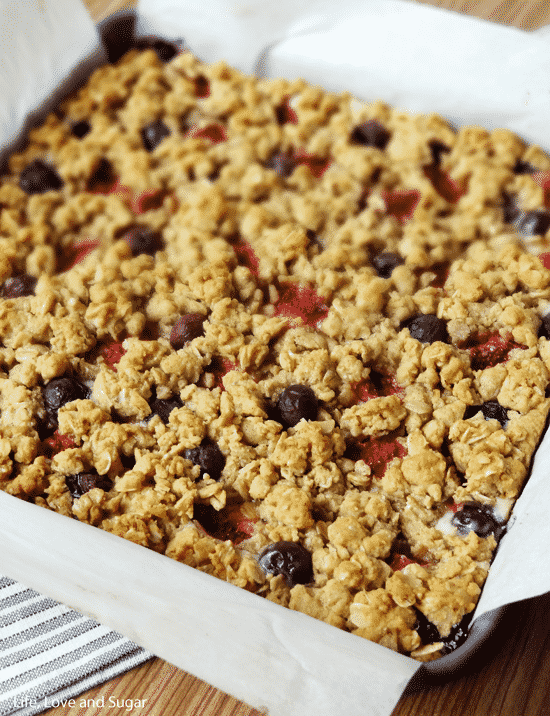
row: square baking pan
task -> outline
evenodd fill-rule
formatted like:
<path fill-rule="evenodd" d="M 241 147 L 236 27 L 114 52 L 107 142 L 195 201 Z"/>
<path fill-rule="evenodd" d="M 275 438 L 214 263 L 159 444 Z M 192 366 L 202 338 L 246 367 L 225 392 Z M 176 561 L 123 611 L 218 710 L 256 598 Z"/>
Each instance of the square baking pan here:
<path fill-rule="evenodd" d="M 7 550 L 2 570 L 13 577 L 119 631 L 156 654 L 260 709 L 276 714 L 355 714 L 358 702 L 366 706 L 365 694 L 372 693 L 371 714 L 389 714 L 403 690 L 411 691 L 454 678 L 481 665 L 497 644 L 499 629 L 514 610 L 508 604 L 489 611 L 474 621 L 467 639 L 457 650 L 432 662 L 422 664 L 302 615 L 285 609 L 183 565 L 92 528 L 0 494 L 0 501 L 7 516 L 1 530 Z M 98 27 L 105 47 L 63 84 L 47 104 L 31 116 L 20 141 L 31 126 L 37 125 L 62 97 L 78 88 L 92 70 L 105 61 L 115 61 L 141 38 L 138 12 L 124 11 L 105 19 Z M 318 649 L 330 659 L 332 668 L 319 668 Z M 251 627 L 241 622 L 243 612 L 248 613 Z M 338 694 L 338 710 L 334 711 L 333 694 Z M 203 595 L 201 609 L 197 605 L 197 594 Z M 315 639 L 308 644 L 308 634 L 315 631 Z M 360 685 L 368 677 L 370 684 Z"/>

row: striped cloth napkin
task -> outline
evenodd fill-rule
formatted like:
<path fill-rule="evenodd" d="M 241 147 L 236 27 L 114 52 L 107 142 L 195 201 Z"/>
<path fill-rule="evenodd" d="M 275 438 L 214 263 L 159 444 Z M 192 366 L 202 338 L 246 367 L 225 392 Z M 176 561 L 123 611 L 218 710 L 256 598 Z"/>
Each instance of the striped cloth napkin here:
<path fill-rule="evenodd" d="M 0 575 L 0 716 L 29 716 L 66 703 L 72 698 L 77 700 L 78 695 L 150 659 L 153 655 L 117 633 L 9 578 Z"/>

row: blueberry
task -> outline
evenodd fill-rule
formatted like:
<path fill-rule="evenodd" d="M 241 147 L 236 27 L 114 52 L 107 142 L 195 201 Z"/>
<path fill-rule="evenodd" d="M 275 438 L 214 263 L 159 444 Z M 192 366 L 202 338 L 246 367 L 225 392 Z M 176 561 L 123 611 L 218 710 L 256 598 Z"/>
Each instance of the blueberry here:
<path fill-rule="evenodd" d="M 59 409 L 67 403 L 79 399 L 87 399 L 90 393 L 89 389 L 77 379 L 73 377 L 61 377 L 52 379 L 42 387 L 42 393 L 44 404 L 48 417 L 48 427 L 56 428 L 58 423 L 57 414 Z"/>
<path fill-rule="evenodd" d="M 465 535 L 472 531 L 480 537 L 484 538 L 492 534 L 498 539 L 502 536 L 503 528 L 494 516 L 492 509 L 488 506 L 475 501 L 471 501 L 464 504 L 463 508 L 455 513 L 451 521 L 457 529 L 458 534 Z"/>
<path fill-rule="evenodd" d="M 397 254 L 389 252 L 382 252 L 373 257 L 372 264 L 376 271 L 378 276 L 386 279 L 390 278 L 394 268 L 404 263 L 404 259 Z"/>
<path fill-rule="evenodd" d="M 286 178 L 290 176 L 294 170 L 296 163 L 294 158 L 292 152 L 277 152 L 271 156 L 265 164 L 266 168 L 274 170 L 281 178 Z"/>
<path fill-rule="evenodd" d="M 259 563 L 263 571 L 275 575 L 282 575 L 290 588 L 298 584 L 307 584 L 313 581 L 313 571 L 312 558 L 310 552 L 304 547 L 298 543 L 286 541 L 281 541 L 270 545 L 263 550 L 259 556 Z"/>
<path fill-rule="evenodd" d="M 541 325 L 538 332 L 538 337 L 543 337 L 550 340 L 550 314 L 546 315 L 541 317 Z"/>
<path fill-rule="evenodd" d="M 73 499 L 77 499 L 84 494 L 94 488 L 99 488 L 107 492 L 112 488 L 112 481 L 104 475 L 100 475 L 95 472 L 84 472 L 66 476 L 65 481 Z"/>
<path fill-rule="evenodd" d="M 5 298 L 18 298 L 20 297 L 34 295 L 37 282 L 37 278 L 27 274 L 24 274 L 7 279 L 0 289 L 0 297 Z"/>
<path fill-rule="evenodd" d="M 184 457 L 189 460 L 194 464 L 200 466 L 200 478 L 204 477 L 205 473 L 209 475 L 211 479 L 217 481 L 221 478 L 221 474 L 225 466 L 225 457 L 217 445 L 209 442 L 203 442 L 201 445 L 195 448 L 185 450 Z"/>
<path fill-rule="evenodd" d="M 71 132 L 74 136 L 80 139 L 87 135 L 91 131 L 91 127 L 90 123 L 86 120 L 82 120 L 77 122 L 72 125 Z"/>
<path fill-rule="evenodd" d="M 480 405 L 467 406 L 463 417 L 464 421 L 470 418 L 477 414 L 480 410 L 486 420 L 493 419 L 498 420 L 502 427 L 505 427 L 508 422 L 508 417 L 507 410 L 495 400 L 489 400 Z"/>
<path fill-rule="evenodd" d="M 154 150 L 159 145 L 163 139 L 171 134 L 171 133 L 167 126 L 159 119 L 142 128 L 141 133 L 143 143 L 146 150 L 150 152 Z"/>
<path fill-rule="evenodd" d="M 432 157 L 432 165 L 438 167 L 441 162 L 441 158 L 442 154 L 450 152 L 450 147 L 438 140 L 434 139 L 429 142 L 428 144 Z"/>
<path fill-rule="evenodd" d="M 203 324 L 205 320 L 205 316 L 197 313 L 183 315 L 174 325 L 170 334 L 170 344 L 175 350 L 179 350 L 187 343 L 197 337 L 204 335 L 204 329 Z"/>
<path fill-rule="evenodd" d="M 183 404 L 180 398 L 176 396 L 168 399 L 160 399 L 155 396 L 148 402 L 152 412 L 150 417 L 156 414 L 160 417 L 163 423 L 167 424 L 171 413 L 174 409 L 181 408 Z"/>
<path fill-rule="evenodd" d="M 391 137 L 390 133 L 381 123 L 376 120 L 369 120 L 362 124 L 354 127 L 350 135 L 350 139 L 351 143 L 366 146 L 372 146 L 384 150 Z"/>
<path fill-rule="evenodd" d="M 124 234 L 123 238 L 129 245 L 133 256 L 135 257 L 141 254 L 145 254 L 154 255 L 159 250 L 163 250 L 164 244 L 160 234 L 145 226 L 135 226 Z"/>
<path fill-rule="evenodd" d="M 284 390 L 279 397 L 277 403 L 277 408 L 283 422 L 286 427 L 294 427 L 301 419 L 310 420 L 316 420 L 318 415 L 318 400 L 314 392 L 310 387 L 303 385 L 291 385 Z"/>
<path fill-rule="evenodd" d="M 516 220 L 516 219 L 520 213 L 519 209 L 517 207 L 517 201 L 515 196 L 506 192 L 502 192 L 502 202 L 501 206 L 503 213 L 503 219 L 506 223 L 510 223 Z"/>
<path fill-rule="evenodd" d="M 236 545 L 249 535 L 239 529 L 239 525 L 235 523 L 231 510 L 217 510 L 210 505 L 206 505 L 199 503 L 195 503 L 193 507 L 193 519 L 197 521 L 207 534 L 217 539 L 224 541 L 229 540 Z"/>
<path fill-rule="evenodd" d="M 465 642 L 468 635 L 469 626 L 472 619 L 473 613 L 466 614 L 460 622 L 453 627 L 447 637 L 441 637 L 438 628 L 417 608 L 415 608 L 417 618 L 415 629 L 425 645 L 439 642 L 443 642 L 443 647 L 440 655 L 447 655 L 456 649 Z"/>
<path fill-rule="evenodd" d="M 544 235 L 550 227 L 550 212 L 543 210 L 532 210 L 528 211 L 520 211 L 514 221 L 514 223 L 519 233 L 525 236 Z"/>
<path fill-rule="evenodd" d="M 36 159 L 25 167 L 20 174 L 19 185 L 21 189 L 30 195 L 44 193 L 53 190 L 57 190 L 61 189 L 64 183 L 53 167 L 52 167 L 40 159 Z"/>
<path fill-rule="evenodd" d="M 423 343 L 433 343 L 437 341 L 448 343 L 450 342 L 445 321 L 432 314 L 419 314 L 408 319 L 401 324 L 400 328 L 408 328 L 411 336 Z"/>

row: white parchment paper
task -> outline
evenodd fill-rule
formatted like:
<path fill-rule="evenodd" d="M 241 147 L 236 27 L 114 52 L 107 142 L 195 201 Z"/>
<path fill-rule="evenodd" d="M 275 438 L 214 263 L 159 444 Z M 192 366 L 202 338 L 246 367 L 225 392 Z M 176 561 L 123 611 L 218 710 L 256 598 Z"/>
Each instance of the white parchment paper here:
<path fill-rule="evenodd" d="M 1 571 L 119 631 L 156 654 L 273 716 L 388 716 L 418 664 L 412 660 L 297 613 L 285 609 L 111 535 L 0 493 Z M 550 107 L 550 51 L 546 38 L 441 10 L 398 0 L 346 0 L 335 2 L 277 0 L 276 4 L 255 0 L 232 3 L 221 0 L 143 0 L 139 5 L 141 34 L 154 33 L 173 39 L 185 38 L 187 46 L 208 62 L 223 58 L 244 71 L 258 70 L 269 75 L 302 76 L 331 90 L 348 90 L 365 100 L 381 98 L 404 110 L 440 113 L 456 123 L 478 123 L 490 128 L 505 126 L 549 150 L 547 123 Z M 0 3 L 0 32 L 9 39 L 11 49 L 0 49 L 0 80 L 3 91 L 0 112 L 0 140 L 10 142 L 26 116 L 92 48 L 96 34 L 79 0 L 9 0 Z M 484 610 L 550 590 L 550 569 L 545 568 L 545 546 L 550 540 L 545 467 L 550 449 L 550 441 L 544 441 L 530 482 L 515 511 L 515 522 L 502 543 L 479 609 Z"/>
<path fill-rule="evenodd" d="M 24 124 L 28 114 L 51 96 L 54 90 L 64 82 L 75 68 L 94 53 L 98 45 L 98 34 L 88 12 L 79 0 L 0 0 L 0 146 L 4 147 L 13 143 Z"/>

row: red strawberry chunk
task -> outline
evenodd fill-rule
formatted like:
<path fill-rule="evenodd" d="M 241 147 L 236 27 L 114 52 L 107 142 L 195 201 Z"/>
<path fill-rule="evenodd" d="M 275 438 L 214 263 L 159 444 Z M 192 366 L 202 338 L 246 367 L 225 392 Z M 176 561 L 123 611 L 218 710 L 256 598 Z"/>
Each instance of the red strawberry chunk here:
<path fill-rule="evenodd" d="M 303 164 L 307 166 L 315 178 L 321 178 L 324 173 L 331 164 L 331 158 L 324 158 L 308 153 L 303 150 L 298 150 L 293 158 L 296 165 Z"/>
<path fill-rule="evenodd" d="M 351 384 L 355 404 L 366 401 L 373 398 L 387 396 L 403 392 L 402 388 L 398 384 L 394 376 L 372 370 L 369 376 L 366 380 Z"/>
<path fill-rule="evenodd" d="M 73 243 L 73 245 L 64 249 L 63 254 L 59 256 L 59 261 L 58 270 L 61 272 L 66 271 L 72 268 L 81 261 L 92 251 L 98 246 L 100 242 L 99 239 L 87 239 L 89 238 L 79 240 Z"/>
<path fill-rule="evenodd" d="M 386 206 L 387 213 L 394 216 L 398 221 L 403 222 L 412 216 L 421 196 L 419 191 L 415 189 L 403 190 L 391 192 L 383 192 L 382 196 Z"/>
<path fill-rule="evenodd" d="M 112 341 L 112 342 L 103 344 L 100 349 L 99 353 L 103 357 L 104 361 L 110 368 L 116 372 L 117 368 L 115 367 L 126 352 L 121 342 Z"/>
<path fill-rule="evenodd" d="M 232 246 L 237 258 L 239 264 L 246 267 L 257 277 L 258 273 L 259 261 L 254 251 L 249 243 L 240 239 L 233 243 Z"/>
<path fill-rule="evenodd" d="M 550 172 L 546 171 L 539 171 L 535 172 L 531 175 L 533 180 L 543 189 L 543 195 L 544 197 L 543 202 L 546 207 L 550 208 Z"/>
<path fill-rule="evenodd" d="M 227 134 L 224 126 L 220 124 L 211 124 L 200 129 L 195 127 L 190 130 L 189 135 L 196 138 L 202 138 L 207 139 L 214 143 L 219 143 L 227 140 Z"/>
<path fill-rule="evenodd" d="M 72 438 L 66 435 L 59 433 L 57 429 L 53 435 L 43 441 L 44 451 L 47 457 L 51 457 L 67 449 L 76 447 L 76 445 Z"/>
<path fill-rule="evenodd" d="M 504 338 L 498 333 L 494 334 L 486 333 L 474 337 L 470 337 L 466 342 L 465 347 L 470 348 L 471 364 L 473 371 L 495 366 L 508 360 L 510 351 L 516 348 L 526 349 L 526 346 L 518 343 L 513 340 L 510 333 Z"/>
<path fill-rule="evenodd" d="M 282 286 L 279 291 L 279 298 L 275 304 L 275 315 L 279 315 L 301 320 L 307 325 L 316 327 L 325 319 L 328 314 L 329 308 L 326 304 L 325 299 L 318 295 L 313 288 L 304 287 L 297 284 L 290 283 Z"/>
<path fill-rule="evenodd" d="M 376 438 L 371 437 L 357 444 L 359 455 L 358 459 L 362 460 L 371 467 L 372 475 L 376 478 L 381 478 L 384 474 L 389 463 L 396 458 L 403 458 L 406 454 L 406 448 L 393 436 L 387 435 Z"/>
<path fill-rule="evenodd" d="M 132 203 L 132 211 L 138 215 L 151 210 L 160 208 L 167 194 L 164 190 L 156 188 L 156 189 L 147 190 L 138 196 Z"/>

